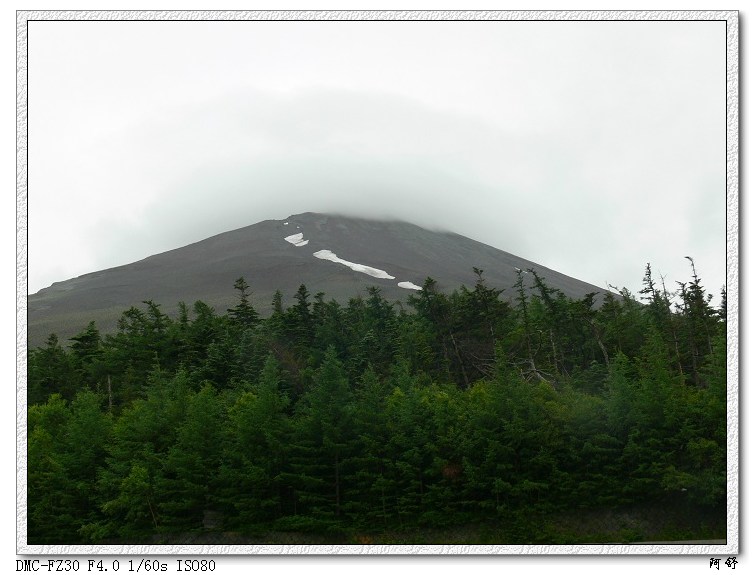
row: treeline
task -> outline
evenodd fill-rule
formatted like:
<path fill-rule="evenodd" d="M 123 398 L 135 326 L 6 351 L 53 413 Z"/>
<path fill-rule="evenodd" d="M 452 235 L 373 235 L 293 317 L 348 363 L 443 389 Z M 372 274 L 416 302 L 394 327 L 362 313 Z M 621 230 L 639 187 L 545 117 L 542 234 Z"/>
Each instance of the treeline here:
<path fill-rule="evenodd" d="M 376 287 L 343 305 L 300 287 L 291 306 L 284 309 L 280 292 L 274 297 L 271 316 L 263 320 L 252 304 L 250 287 L 242 277 L 236 282 L 237 304 L 221 315 L 200 300 L 171 319 L 152 300 L 123 312 L 116 333 L 102 336 L 93 322 L 64 347 L 54 335 L 28 355 L 28 541 L 32 544 L 154 540 L 155 536 L 207 529 L 253 533 L 290 530 L 323 533 L 365 533 L 501 520 L 512 526 L 509 542 L 529 542 L 537 535 L 520 528 L 532 514 L 643 504 L 700 506 L 726 513 L 726 303 L 715 309 L 696 272 L 672 294 L 655 283 L 648 264 L 639 301 L 626 290 L 570 300 L 533 271 L 521 271 L 509 295 L 487 285 L 480 269 L 474 286 L 443 295 L 430 277 L 405 305 L 388 303 Z"/>

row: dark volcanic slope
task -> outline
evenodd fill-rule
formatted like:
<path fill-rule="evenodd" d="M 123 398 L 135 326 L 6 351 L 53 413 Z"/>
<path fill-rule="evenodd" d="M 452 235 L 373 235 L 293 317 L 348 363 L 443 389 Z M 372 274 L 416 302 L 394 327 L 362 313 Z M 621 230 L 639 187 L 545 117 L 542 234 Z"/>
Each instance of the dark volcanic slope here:
<path fill-rule="evenodd" d="M 268 220 L 126 265 L 89 274 L 55 284 L 28 297 L 29 346 L 41 345 L 50 333 L 57 333 L 63 340 L 80 331 L 93 319 L 103 332 L 112 331 L 118 318 L 124 310 L 145 300 L 155 300 L 168 313 L 174 312 L 180 300 L 190 304 L 200 299 L 213 306 L 221 313 L 235 304 L 234 281 L 243 275 L 251 287 L 253 304 L 264 315 L 268 315 L 274 290 L 280 289 L 287 304 L 303 282 L 312 295 L 322 291 L 330 298 L 345 302 L 351 297 L 365 294 L 366 286 L 379 286 L 387 299 L 404 301 L 413 290 L 399 287 L 398 282 L 411 282 L 419 287 L 428 276 L 436 280 L 440 289 L 450 292 L 462 285 L 472 286 L 476 282 L 472 267 L 482 268 L 488 285 L 505 289 L 504 297 L 513 295 L 512 287 L 516 280 L 516 268 L 533 269 L 550 285 L 573 297 L 604 290 L 457 234 L 432 232 L 404 222 L 382 222 L 310 213 L 305 213 L 282 220 Z M 328 250 L 343 260 L 385 271 L 396 279 L 376 278 L 341 264 L 312 256 L 320 250 Z M 294 245 L 283 238 L 300 232 L 307 245 Z"/>

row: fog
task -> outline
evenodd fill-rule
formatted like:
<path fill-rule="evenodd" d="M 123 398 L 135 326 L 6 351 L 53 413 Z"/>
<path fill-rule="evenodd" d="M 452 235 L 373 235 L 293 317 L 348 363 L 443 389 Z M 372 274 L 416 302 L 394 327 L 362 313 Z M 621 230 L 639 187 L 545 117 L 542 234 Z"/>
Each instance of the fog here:
<path fill-rule="evenodd" d="M 638 292 L 647 262 L 674 289 L 676 280 L 689 281 L 691 255 L 707 290 L 717 295 L 726 278 L 726 145 L 725 22 L 31 22 L 29 49 L 29 293 L 77 275 L 130 262 L 259 221 L 309 211 L 409 221 L 428 228 L 454 231 L 605 288 L 608 283 Z"/>

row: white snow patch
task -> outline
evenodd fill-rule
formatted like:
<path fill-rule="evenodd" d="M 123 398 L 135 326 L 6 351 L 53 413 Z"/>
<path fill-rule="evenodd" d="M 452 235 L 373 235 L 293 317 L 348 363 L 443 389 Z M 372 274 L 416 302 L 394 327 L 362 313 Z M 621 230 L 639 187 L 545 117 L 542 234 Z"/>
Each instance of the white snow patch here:
<path fill-rule="evenodd" d="M 405 289 L 422 290 L 422 287 L 418 286 L 415 284 L 411 282 L 405 281 L 397 283 L 398 287 L 405 288 Z"/>
<path fill-rule="evenodd" d="M 381 279 L 396 279 L 383 270 L 382 270 L 361 264 L 350 262 L 342 259 L 329 250 L 321 250 L 313 253 L 314 257 L 342 264 L 347 266 L 353 270 L 359 272 Z"/>
<path fill-rule="evenodd" d="M 298 247 L 304 246 L 308 244 L 309 240 L 303 240 L 303 233 L 298 233 L 285 237 L 284 240 Z"/>

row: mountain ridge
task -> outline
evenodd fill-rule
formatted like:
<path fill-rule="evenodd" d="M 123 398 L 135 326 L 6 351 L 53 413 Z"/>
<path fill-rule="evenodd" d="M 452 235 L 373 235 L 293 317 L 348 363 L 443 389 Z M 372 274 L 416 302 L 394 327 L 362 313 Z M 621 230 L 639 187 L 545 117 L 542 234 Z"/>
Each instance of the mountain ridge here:
<path fill-rule="evenodd" d="M 377 220 L 311 212 L 305 212 L 280 220 L 271 219 L 225 232 L 127 264 L 92 272 L 53 284 L 28 297 L 28 336 L 30 345 L 40 345 L 51 332 L 65 339 L 81 331 L 93 319 L 104 333 L 113 331 L 120 313 L 132 306 L 151 299 L 169 314 L 175 313 L 179 302 L 191 304 L 200 299 L 221 313 L 235 304 L 234 281 L 243 276 L 251 287 L 253 305 L 264 316 L 269 315 L 273 293 L 280 289 L 285 306 L 290 303 L 299 285 L 304 284 L 312 295 L 322 291 L 327 299 L 346 303 L 349 298 L 365 295 L 367 287 L 377 286 L 388 301 L 403 301 L 430 277 L 436 280 L 438 289 L 448 293 L 464 285 L 472 286 L 476 280 L 473 268 L 483 269 L 487 285 L 504 290 L 502 297 L 511 297 L 517 269 L 533 269 L 551 286 L 576 299 L 592 291 L 602 295 L 606 290 L 456 233 L 447 231 L 432 231 L 401 220 Z M 367 268 L 391 277 L 375 277 Z"/>

